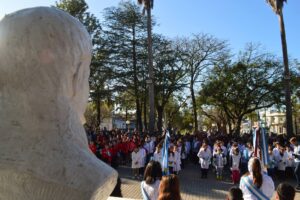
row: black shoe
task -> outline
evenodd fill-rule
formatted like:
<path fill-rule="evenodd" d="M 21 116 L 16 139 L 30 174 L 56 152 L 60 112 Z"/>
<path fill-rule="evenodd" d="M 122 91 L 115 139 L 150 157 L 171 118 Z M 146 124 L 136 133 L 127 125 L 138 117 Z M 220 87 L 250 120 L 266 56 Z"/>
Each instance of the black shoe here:
<path fill-rule="evenodd" d="M 300 191 L 300 186 L 296 186 L 298 187 L 295 187 L 295 190 Z"/>

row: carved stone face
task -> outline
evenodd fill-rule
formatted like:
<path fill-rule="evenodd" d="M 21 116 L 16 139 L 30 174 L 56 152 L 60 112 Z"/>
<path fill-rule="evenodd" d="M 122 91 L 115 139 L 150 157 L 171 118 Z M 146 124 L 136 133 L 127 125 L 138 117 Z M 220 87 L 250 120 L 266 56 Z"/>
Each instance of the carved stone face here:
<path fill-rule="evenodd" d="M 89 35 L 81 23 L 67 13 L 54 8 L 39 7 L 22 10 L 6 16 L 0 23 L 0 179 L 6 176 L 12 177 L 5 183 L 0 182 L 0 199 L 97 199 L 106 199 L 116 183 L 116 172 L 96 158 L 89 150 L 86 136 L 81 123 L 87 102 L 89 89 L 88 82 L 92 47 Z M 27 188 L 23 189 L 25 183 Z"/>

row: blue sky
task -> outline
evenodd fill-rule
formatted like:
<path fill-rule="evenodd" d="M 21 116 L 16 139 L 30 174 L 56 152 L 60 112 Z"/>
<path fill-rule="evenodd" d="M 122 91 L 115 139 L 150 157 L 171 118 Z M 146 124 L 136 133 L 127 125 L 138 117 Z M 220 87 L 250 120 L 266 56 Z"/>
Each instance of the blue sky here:
<path fill-rule="evenodd" d="M 269 6 L 265 2 L 265 0 L 172 0 L 155 0 L 153 13 L 159 25 L 153 30 L 171 38 L 178 36 L 189 36 L 195 33 L 209 33 L 221 39 L 227 40 L 234 52 L 242 49 L 247 42 L 261 43 L 268 51 L 280 56 L 282 55 L 281 50 L 281 44 L 278 19 Z M 286 30 L 289 57 L 300 59 L 300 0 L 289 0 L 284 9 L 284 15 Z M 10 0 L 1 2 L 0 17 L 8 13 L 24 8 L 39 6 L 47 6 L 54 5 L 55 0 Z M 92 12 L 101 20 L 103 9 L 110 6 L 117 6 L 121 0 L 86 0 Z"/>

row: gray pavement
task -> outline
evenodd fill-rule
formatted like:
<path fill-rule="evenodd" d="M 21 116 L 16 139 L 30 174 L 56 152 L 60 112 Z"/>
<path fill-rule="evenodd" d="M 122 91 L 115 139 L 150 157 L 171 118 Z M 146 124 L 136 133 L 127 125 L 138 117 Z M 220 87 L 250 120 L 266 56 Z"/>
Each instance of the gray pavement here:
<path fill-rule="evenodd" d="M 229 174 L 224 174 L 224 180 L 220 181 L 216 180 L 214 175 L 211 170 L 208 179 L 201 179 L 200 165 L 195 165 L 191 163 L 188 163 L 185 169 L 182 170 L 179 175 L 180 183 L 180 187 L 181 195 L 183 200 L 217 200 L 226 198 L 226 194 L 230 187 L 235 186 L 231 183 Z M 119 166 L 118 171 L 122 181 L 122 187 L 121 185 L 122 193 L 123 197 L 127 198 L 138 199 L 142 199 L 140 191 L 140 181 L 132 179 L 132 172 L 130 167 L 124 166 Z M 286 180 L 293 185 L 296 183 L 292 180 Z M 295 199 L 300 199 L 300 193 L 298 192 Z M 275 182 L 277 187 L 278 182 Z"/>

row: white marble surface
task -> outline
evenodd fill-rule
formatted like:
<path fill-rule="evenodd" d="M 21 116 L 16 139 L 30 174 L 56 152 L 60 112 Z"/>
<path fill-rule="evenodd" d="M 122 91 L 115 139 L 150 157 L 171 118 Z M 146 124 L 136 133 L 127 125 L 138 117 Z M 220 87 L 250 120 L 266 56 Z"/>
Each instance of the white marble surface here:
<path fill-rule="evenodd" d="M 82 124 L 82 118 L 87 102 L 89 89 L 88 85 L 89 67 L 91 56 L 91 43 L 88 33 L 80 22 L 68 14 L 55 8 L 39 7 L 22 10 L 5 16 L 0 23 L 0 199 L 11 200 L 52 200 L 56 199 L 65 200 L 106 200 L 116 184 L 117 172 L 96 158 L 89 150 L 85 133 Z"/>

